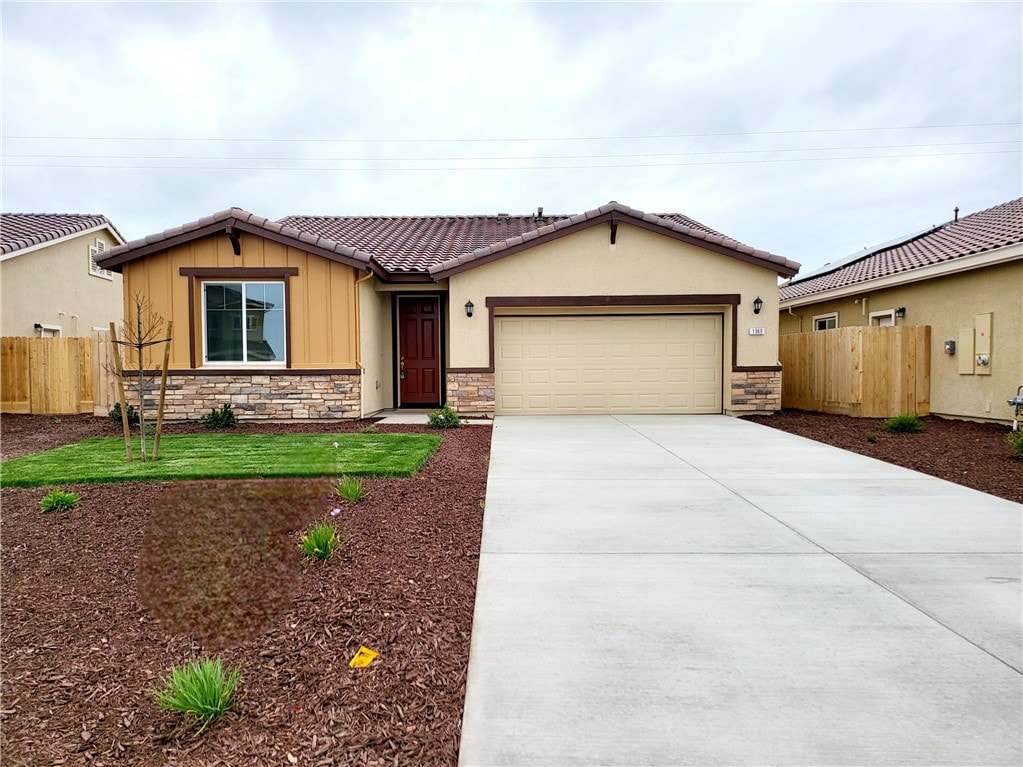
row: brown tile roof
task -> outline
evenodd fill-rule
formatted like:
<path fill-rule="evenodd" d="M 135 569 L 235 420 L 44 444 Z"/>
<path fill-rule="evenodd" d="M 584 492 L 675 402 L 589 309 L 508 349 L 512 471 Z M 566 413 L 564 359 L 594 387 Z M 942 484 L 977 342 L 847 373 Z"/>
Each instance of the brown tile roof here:
<path fill-rule="evenodd" d="M 157 233 L 112 249 L 97 263 L 104 268 L 118 267 L 127 262 L 197 237 L 234 228 L 264 235 L 325 256 L 343 261 L 359 268 L 368 268 L 370 264 L 370 254 L 311 232 L 302 230 L 252 214 L 239 208 L 230 208 L 192 222 Z"/>
<path fill-rule="evenodd" d="M 41 214 L 1 213 L 0 218 L 0 254 L 5 255 L 23 249 L 59 239 L 66 236 L 90 230 L 100 226 L 107 226 L 116 234 L 119 239 L 123 239 L 116 229 L 105 216 L 98 214 Z"/>
<path fill-rule="evenodd" d="M 950 221 L 938 227 L 867 252 L 851 261 L 846 261 L 823 273 L 819 270 L 800 279 L 790 281 L 779 288 L 781 301 L 798 298 L 881 278 L 953 260 L 1018 243 L 1023 242 L 1023 197 L 985 210 Z"/>
<path fill-rule="evenodd" d="M 566 230 L 615 213 L 669 233 L 675 233 L 707 245 L 747 257 L 788 274 L 798 269 L 797 263 L 739 243 L 694 220 L 680 214 L 648 214 L 614 202 L 599 208 L 577 215 L 498 215 L 399 217 L 334 216 L 291 216 L 281 219 L 281 223 L 349 244 L 373 255 L 373 259 L 389 273 L 418 273 L 439 278 L 466 267 L 474 261 L 487 260 L 507 250 L 527 246 L 531 241 L 562 234 Z"/>

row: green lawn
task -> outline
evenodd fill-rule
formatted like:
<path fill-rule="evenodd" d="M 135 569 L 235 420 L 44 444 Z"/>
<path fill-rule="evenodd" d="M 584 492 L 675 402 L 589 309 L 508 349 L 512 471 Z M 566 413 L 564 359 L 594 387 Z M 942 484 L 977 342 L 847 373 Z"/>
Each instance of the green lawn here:
<path fill-rule="evenodd" d="M 0 485 L 7 487 L 151 480 L 182 480 L 232 478 L 308 477 L 348 475 L 397 477 L 413 475 L 434 452 L 442 440 L 439 436 L 416 434 L 299 434 L 277 435 L 219 433 L 163 436 L 160 445 L 160 460 L 144 463 L 138 460 L 138 438 L 133 441 L 136 461 L 126 462 L 123 438 L 113 437 L 94 438 L 40 453 L 6 461 L 0 465 Z"/>

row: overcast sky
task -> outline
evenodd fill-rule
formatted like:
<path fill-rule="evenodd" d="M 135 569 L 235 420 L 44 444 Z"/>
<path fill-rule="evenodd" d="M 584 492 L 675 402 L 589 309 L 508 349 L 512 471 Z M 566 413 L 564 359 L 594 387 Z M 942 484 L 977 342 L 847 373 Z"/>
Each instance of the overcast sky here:
<path fill-rule="evenodd" d="M 826 4 L 640 3 L 423 4 L 419 3 L 2 3 L 2 205 L 3 211 L 104 213 L 131 240 L 234 206 L 275 219 L 290 214 L 399 215 L 586 211 L 613 199 L 649 212 L 680 212 L 755 247 L 800 261 L 804 272 L 857 250 L 950 219 L 956 205 L 964 215 L 1023 195 L 1023 3 L 830 3 Z"/>

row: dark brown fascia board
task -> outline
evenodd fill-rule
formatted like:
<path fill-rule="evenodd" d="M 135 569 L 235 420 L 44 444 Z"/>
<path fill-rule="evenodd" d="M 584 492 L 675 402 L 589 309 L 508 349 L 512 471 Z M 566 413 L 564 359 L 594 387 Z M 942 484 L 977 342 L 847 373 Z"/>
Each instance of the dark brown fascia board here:
<path fill-rule="evenodd" d="M 449 268 L 431 273 L 431 277 L 436 280 L 455 275 L 502 258 L 583 230 L 602 223 L 626 223 L 659 234 L 754 265 L 769 269 L 782 276 L 793 276 L 798 270 L 748 254 L 696 237 L 688 235 L 618 211 L 610 211 L 604 214 L 558 229 L 501 249 L 480 257 L 457 264 Z"/>
<path fill-rule="evenodd" d="M 382 282 L 391 284 L 412 283 L 436 285 L 438 280 L 434 278 L 427 272 L 389 272 L 382 266 L 380 266 L 381 272 L 377 275 Z"/>
<path fill-rule="evenodd" d="M 210 267 L 179 267 L 180 276 L 187 276 L 203 278 L 218 277 L 270 278 L 274 277 L 295 276 L 300 272 L 297 267 L 230 267 L 226 268 Z"/>
<path fill-rule="evenodd" d="M 109 259 L 101 260 L 97 265 L 121 273 L 123 264 L 166 250 L 181 244 L 212 235 L 224 233 L 233 228 L 242 231 L 307 252 L 363 270 L 373 269 L 373 260 L 368 257 L 365 261 L 347 256 L 264 228 L 235 218 L 228 218 L 197 228 L 182 232 L 171 237 L 159 239 Z"/>
<path fill-rule="evenodd" d="M 484 301 L 488 308 L 501 307 L 546 307 L 599 306 L 619 307 L 632 306 L 651 306 L 728 305 L 737 306 L 741 301 L 740 294 L 700 294 L 688 295 L 672 294 L 670 295 L 625 295 L 571 296 L 534 296 L 488 297 Z"/>

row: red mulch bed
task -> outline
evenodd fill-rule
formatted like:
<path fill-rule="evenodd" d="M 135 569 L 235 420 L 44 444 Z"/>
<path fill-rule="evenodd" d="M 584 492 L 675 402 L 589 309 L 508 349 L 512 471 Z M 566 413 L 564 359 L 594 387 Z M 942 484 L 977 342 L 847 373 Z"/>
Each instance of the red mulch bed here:
<path fill-rule="evenodd" d="M 82 502 L 71 512 L 43 515 L 38 507 L 44 488 L 2 490 L 2 694 L 0 740 L 4 765 L 247 765 L 456 765 L 457 759 L 491 431 L 486 425 L 443 431 L 444 443 L 416 478 L 367 480 L 368 497 L 356 505 L 338 502 L 330 480 L 148 483 L 73 486 Z M 156 705 L 150 691 L 171 666 L 211 652 L 242 668 L 241 703 L 200 737 Z M 101 434 L 117 435 L 119 428 L 103 418 L 3 416 L 2 452 L 5 459 Z M 336 521 L 352 536 L 340 555 L 320 566 L 301 563 L 297 546 L 298 533 L 311 521 L 328 519 L 335 506 L 342 510 Z M 342 432 L 367 424 L 243 424 L 241 431 Z M 369 668 L 353 669 L 347 664 L 361 644 L 381 653 Z M 379 431 L 428 431 L 427 427 L 393 426 Z M 173 424 L 167 433 L 198 430 L 196 425 Z"/>
<path fill-rule="evenodd" d="M 787 410 L 774 415 L 746 417 L 759 423 L 944 479 L 1019 503 L 1023 503 L 1023 460 L 1015 458 L 1006 437 L 1010 430 L 1009 426 L 947 419 L 929 416 L 922 418 L 925 430 L 916 434 L 888 434 L 883 427 L 884 419 L 863 418 L 792 410 Z"/>

